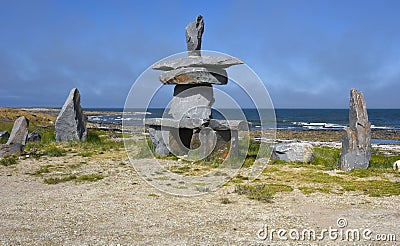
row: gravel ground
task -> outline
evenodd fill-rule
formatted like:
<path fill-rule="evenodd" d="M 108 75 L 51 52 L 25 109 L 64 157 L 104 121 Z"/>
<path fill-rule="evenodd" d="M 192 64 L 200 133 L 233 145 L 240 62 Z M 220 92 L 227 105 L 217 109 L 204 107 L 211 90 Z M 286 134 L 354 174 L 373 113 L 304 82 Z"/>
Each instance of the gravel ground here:
<path fill-rule="evenodd" d="M 59 162 L 67 162 L 79 157 L 66 156 L 41 160 L 28 159 L 22 160 L 15 167 L 0 167 L 0 242 L 4 245 L 137 245 L 360 245 L 361 243 L 375 245 L 400 245 L 400 213 L 398 208 L 400 196 L 373 198 L 357 193 L 346 193 L 342 195 L 314 193 L 306 195 L 297 190 L 287 193 L 278 193 L 271 203 L 261 203 L 236 194 L 233 186 L 226 186 L 214 192 L 194 197 L 182 197 L 169 195 L 152 187 L 139 177 L 130 165 L 122 166 L 111 160 L 91 159 L 104 171 L 106 178 L 96 182 L 69 182 L 52 185 L 44 184 L 42 178 L 28 174 L 43 164 Z M 310 241 L 280 240 L 275 232 L 272 239 L 262 240 L 257 237 L 257 232 L 267 224 L 270 233 L 272 229 L 298 230 L 313 229 L 318 232 L 329 227 L 338 228 L 337 221 L 340 217 L 346 219 L 348 224 L 344 229 L 371 229 L 373 238 L 378 234 L 396 234 L 397 242 L 358 241 L 354 242 L 343 240 L 330 240 L 326 234 L 323 241 Z M 221 198 L 228 198 L 232 203 L 222 205 Z M 264 236 L 265 229 L 259 236 Z"/>

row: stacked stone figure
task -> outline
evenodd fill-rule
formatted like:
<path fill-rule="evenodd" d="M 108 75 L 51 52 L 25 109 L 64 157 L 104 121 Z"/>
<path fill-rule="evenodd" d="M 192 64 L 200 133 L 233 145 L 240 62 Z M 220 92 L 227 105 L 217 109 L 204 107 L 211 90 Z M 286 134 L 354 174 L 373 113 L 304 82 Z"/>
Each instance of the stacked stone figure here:
<path fill-rule="evenodd" d="M 153 69 L 165 71 L 158 77 L 163 84 L 174 84 L 174 94 L 169 108 L 168 117 L 155 119 L 155 118 L 146 119 L 146 124 L 149 128 L 150 137 L 155 149 L 156 155 L 165 155 L 172 153 L 179 156 L 188 154 L 193 149 L 200 148 L 198 153 L 203 157 L 207 156 L 212 153 L 220 152 L 221 156 L 230 151 L 237 152 L 237 130 L 248 129 L 248 123 L 241 121 L 220 121 L 212 119 L 212 113 L 211 108 L 214 102 L 214 95 L 212 85 L 226 85 L 228 81 L 227 73 L 225 69 L 233 65 L 243 64 L 242 60 L 226 56 L 201 56 L 201 46 L 202 36 L 204 29 L 204 22 L 202 16 L 198 16 L 195 21 L 190 23 L 186 28 L 186 39 L 188 51 L 188 57 L 174 60 L 159 62 L 152 66 Z"/>
<path fill-rule="evenodd" d="M 340 160 L 340 168 L 345 171 L 349 171 L 356 168 L 368 168 L 371 155 L 371 124 L 368 120 L 366 105 L 363 94 L 354 89 L 351 89 L 350 96 L 349 126 L 345 128 L 344 136 L 342 142 L 342 152 Z"/>

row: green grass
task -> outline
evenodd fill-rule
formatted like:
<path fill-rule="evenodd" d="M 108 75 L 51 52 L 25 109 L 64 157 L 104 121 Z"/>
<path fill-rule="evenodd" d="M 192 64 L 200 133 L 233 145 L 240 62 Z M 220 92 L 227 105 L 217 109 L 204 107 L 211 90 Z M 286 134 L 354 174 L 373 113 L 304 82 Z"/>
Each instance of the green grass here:
<path fill-rule="evenodd" d="M 338 169 L 341 149 L 326 147 L 314 147 L 314 159 L 309 163 L 286 162 L 272 159 L 256 184 L 246 185 L 241 185 L 244 181 L 248 181 L 247 177 L 237 175 L 230 184 L 236 184 L 236 192 L 247 196 L 252 199 L 263 201 L 270 201 L 276 192 L 287 191 L 297 188 L 306 194 L 316 192 L 341 194 L 346 191 L 358 191 L 370 196 L 382 196 L 399 195 L 399 183 L 390 181 L 390 177 L 398 177 L 398 173 L 395 173 L 392 169 L 393 162 L 400 159 L 399 155 L 385 156 L 377 152 L 372 155 L 369 169 L 356 169 L 349 172 L 338 172 L 334 175 L 328 174 L 329 170 Z M 38 158 L 42 156 L 62 156 L 69 152 L 75 152 L 77 156 L 88 157 L 106 152 L 113 153 L 112 151 L 124 148 L 124 143 L 111 140 L 108 136 L 110 132 L 98 130 L 89 129 L 87 141 L 83 142 L 74 142 L 56 143 L 54 128 L 37 129 L 42 137 L 41 142 L 33 143 L 27 143 L 25 150 L 32 156 Z M 193 162 L 181 161 L 185 165 L 171 167 L 170 171 L 185 175 L 198 175 L 208 172 L 214 168 L 219 167 L 222 161 L 217 158 Z M 79 182 L 100 180 L 105 177 L 101 174 L 90 174 L 80 175 L 67 174 L 59 177 L 49 177 L 44 179 L 44 183 L 53 184 L 71 181 Z M 149 146 L 149 141 L 136 141 L 130 140 L 129 144 L 136 151 L 135 158 L 153 158 L 151 145 Z M 259 154 L 260 143 L 249 141 L 249 147 L 243 167 L 251 167 Z M 57 169 L 57 166 L 48 165 L 39 167 L 32 175 L 41 176 L 47 175 L 53 170 Z M 5 157 L 0 159 L 0 165 L 13 165 L 17 163 L 17 157 Z M 176 156 L 171 155 L 160 159 L 179 160 Z M 80 167 L 80 165 L 69 165 L 72 169 Z M 264 146 L 263 151 L 269 151 L 268 146 Z"/>
<path fill-rule="evenodd" d="M 392 169 L 389 169 L 379 168 L 370 167 L 366 169 L 354 169 L 348 172 L 343 172 L 342 174 L 360 178 L 375 177 L 383 177 L 384 175 L 384 173 L 388 173 L 392 171 Z"/>
<path fill-rule="evenodd" d="M 67 175 L 65 176 L 59 177 L 55 177 L 45 178 L 43 182 L 46 184 L 57 184 L 66 182 L 74 180 L 77 178 L 76 175 Z"/>
<path fill-rule="evenodd" d="M 17 164 L 17 162 L 18 158 L 16 156 L 12 155 L 7 155 L 0 157 L 0 165 L 7 166 L 9 166 Z"/>
<path fill-rule="evenodd" d="M 51 157 L 56 157 L 65 156 L 66 154 L 66 150 L 61 147 L 59 147 L 53 144 L 51 144 L 44 148 L 43 154 L 48 156 Z"/>
<path fill-rule="evenodd" d="M 154 155 L 154 150 L 151 146 L 150 141 L 151 140 L 145 141 L 141 140 L 143 141 L 127 141 L 126 144 L 130 148 L 134 148 L 131 150 L 135 152 L 130 156 L 135 159 L 140 159 L 151 158 L 156 155 Z"/>
<path fill-rule="evenodd" d="M 336 148 L 326 147 L 316 147 L 318 148 L 314 148 L 314 152 L 313 155 L 314 157 L 310 164 L 316 166 L 321 166 L 325 168 L 327 170 L 333 170 L 338 168 L 339 167 L 339 163 L 341 152 L 341 150 Z"/>
<path fill-rule="evenodd" d="M 77 156 L 86 157 L 90 157 L 95 153 L 90 151 L 84 151 L 86 152 L 81 152 L 77 154 Z"/>
<path fill-rule="evenodd" d="M 393 166 L 393 163 L 398 160 L 400 160 L 400 156 L 396 155 L 390 156 L 386 156 L 377 154 L 373 154 L 371 157 L 370 162 L 370 168 L 390 168 L 390 170 Z"/>
<path fill-rule="evenodd" d="M 187 173 L 191 171 L 191 167 L 188 165 L 184 165 L 186 166 L 171 166 L 170 171 L 178 174 L 183 174 Z"/>
<path fill-rule="evenodd" d="M 298 169 L 294 169 L 284 169 L 276 170 L 272 172 L 265 172 L 263 173 L 266 178 L 275 182 L 286 183 L 297 183 L 301 182 L 308 183 L 337 183 L 343 181 L 342 177 L 334 176 L 324 172 L 312 169 L 304 168 Z"/>
<path fill-rule="evenodd" d="M 163 177 L 158 177 L 154 178 L 154 180 L 158 180 L 162 181 L 169 180 L 169 177 L 165 176 L 161 176 Z"/>
<path fill-rule="evenodd" d="M 101 174 L 86 174 L 79 176 L 78 176 L 74 174 L 68 174 L 70 175 L 66 175 L 59 177 L 55 177 L 45 178 L 43 182 L 47 184 L 57 184 L 71 181 L 75 181 L 76 183 L 83 182 L 94 182 L 102 179 L 105 177 Z"/>
<path fill-rule="evenodd" d="M 298 188 L 304 194 L 310 194 L 315 192 L 328 193 L 332 193 L 332 188 L 330 187 L 325 186 L 323 187 L 312 187 L 302 186 Z"/>
<path fill-rule="evenodd" d="M 28 142 L 24 150 L 34 158 L 39 158 L 42 156 L 48 156 L 52 157 L 63 156 L 68 152 L 75 151 L 73 152 L 78 152 L 78 156 L 86 157 L 90 157 L 96 153 L 103 153 L 107 151 L 118 150 L 124 147 L 123 142 L 112 141 L 107 137 L 110 132 L 91 129 L 88 129 L 88 136 L 86 141 L 81 142 L 77 141 L 63 142 L 55 142 L 55 135 L 54 128 L 47 128 L 43 129 L 42 128 L 40 133 L 42 137 L 41 142 Z"/>
<path fill-rule="evenodd" d="M 298 179 L 299 180 L 304 182 L 315 183 L 329 184 L 330 183 L 339 183 L 343 181 L 343 178 L 341 177 L 330 175 L 330 174 L 319 171 L 315 171 L 309 170 L 311 171 L 307 171 L 299 172 Z"/>
<path fill-rule="evenodd" d="M 365 181 L 357 181 L 343 182 L 342 187 L 347 191 L 360 191 L 365 192 L 363 193 L 372 197 L 380 197 L 396 195 L 400 195 L 400 182 L 392 182 L 385 180 L 369 180 Z"/>
<path fill-rule="evenodd" d="M 8 138 L 0 138 L 0 144 L 5 144 L 8 140 Z"/>
<path fill-rule="evenodd" d="M 325 147 L 314 147 L 314 158 L 310 164 L 299 163 L 295 162 L 287 162 L 276 160 L 271 160 L 268 166 L 263 172 L 260 183 L 266 184 L 271 183 L 281 184 L 285 185 L 289 184 L 293 187 L 297 188 L 305 194 L 308 194 L 316 192 L 342 194 L 346 191 L 358 191 L 370 196 L 386 196 L 399 195 L 400 191 L 398 182 L 389 179 L 392 177 L 398 177 L 398 173 L 394 172 L 392 169 L 393 162 L 400 159 L 400 156 L 384 156 L 379 153 L 373 154 L 370 163 L 370 167 L 366 169 L 355 169 L 349 172 L 341 171 L 337 171 L 335 175 L 327 172 L 333 169 L 338 169 L 338 165 L 341 153 L 340 149 Z"/>
<path fill-rule="evenodd" d="M 245 159 L 243 163 L 242 167 L 247 168 L 253 165 L 257 158 L 260 158 L 269 156 L 270 149 L 268 144 L 264 143 L 261 143 L 250 140 L 249 142 L 248 140 L 248 149 L 246 153 L 240 153 L 240 156 L 245 156 Z M 240 147 L 239 150 L 241 151 L 245 149 L 245 144 L 247 143 L 243 143 L 239 142 L 239 146 L 244 144 L 244 147 Z"/>
<path fill-rule="evenodd" d="M 237 183 L 243 183 L 245 181 L 249 180 L 249 177 L 243 176 L 239 174 L 237 175 L 232 179 L 231 180 L 230 182 Z"/>
<path fill-rule="evenodd" d="M 245 195 L 250 199 L 259 200 L 257 201 L 266 202 L 271 202 L 273 198 L 273 195 L 279 192 L 289 192 L 294 190 L 291 186 L 280 184 L 258 184 L 256 185 L 236 185 L 235 188 L 235 192 L 240 195 Z"/>
<path fill-rule="evenodd" d="M 233 203 L 230 199 L 226 197 L 221 197 L 223 198 L 220 198 L 221 203 L 224 204 L 229 204 Z"/>
<path fill-rule="evenodd" d="M 77 177 L 75 181 L 78 182 L 85 182 L 85 181 L 89 182 L 93 182 L 98 181 L 104 178 L 105 177 L 101 174 L 97 173 L 98 174 L 85 174 Z"/>
<path fill-rule="evenodd" d="M 14 122 L 8 122 L 0 121 L 0 131 L 8 131 L 6 132 L 11 133 L 11 131 L 13 127 Z"/>
<path fill-rule="evenodd" d="M 55 130 L 54 128 L 50 128 L 45 131 L 38 131 L 41 136 L 41 141 L 39 142 L 46 144 L 50 143 L 55 141 L 56 133 L 55 135 Z"/>
<path fill-rule="evenodd" d="M 89 130 L 87 135 L 87 139 L 86 142 L 94 144 L 101 144 L 102 142 L 102 138 L 101 140 L 100 135 L 101 131 L 90 129 Z"/>
<path fill-rule="evenodd" d="M 33 173 L 32 175 L 37 176 L 43 176 L 43 174 L 50 173 L 50 168 L 54 167 L 52 166 L 54 165 L 47 165 L 43 166 L 40 166 L 40 168 L 34 172 Z"/>

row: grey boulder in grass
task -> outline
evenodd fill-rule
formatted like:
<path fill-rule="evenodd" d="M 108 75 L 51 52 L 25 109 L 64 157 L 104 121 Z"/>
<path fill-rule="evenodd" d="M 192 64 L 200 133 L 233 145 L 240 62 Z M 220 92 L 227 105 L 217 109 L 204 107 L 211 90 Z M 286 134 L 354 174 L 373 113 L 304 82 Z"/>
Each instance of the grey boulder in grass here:
<path fill-rule="evenodd" d="M 41 136 L 38 132 L 34 131 L 34 132 L 29 133 L 27 139 L 28 142 L 40 142 L 41 140 Z"/>
<path fill-rule="evenodd" d="M 297 161 L 302 162 L 309 162 L 312 160 L 313 156 L 313 147 L 311 144 L 307 143 L 299 143 L 295 142 L 293 143 L 286 143 L 274 145 L 272 148 L 272 159 L 279 160 L 281 160 L 291 162 Z"/>

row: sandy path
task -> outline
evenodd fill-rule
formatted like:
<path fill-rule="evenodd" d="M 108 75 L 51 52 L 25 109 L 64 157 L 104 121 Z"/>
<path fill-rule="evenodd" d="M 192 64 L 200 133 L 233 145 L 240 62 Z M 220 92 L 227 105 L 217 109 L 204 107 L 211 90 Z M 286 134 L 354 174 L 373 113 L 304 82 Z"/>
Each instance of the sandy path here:
<path fill-rule="evenodd" d="M 398 242 L 391 242 L 386 245 L 398 245 L 400 241 L 400 197 L 372 198 L 354 193 L 347 193 L 343 195 L 330 195 L 315 193 L 306 196 L 297 190 L 289 193 L 281 193 L 276 196 L 273 203 L 261 203 L 233 193 L 233 186 L 224 187 L 215 192 L 195 197 L 179 197 L 165 194 L 150 186 L 138 176 L 130 165 L 122 172 L 111 172 L 105 179 L 91 183 L 78 183 L 70 182 L 53 185 L 44 184 L 41 179 L 7 167 L 0 167 L 0 242 L 5 245 L 23 244 L 56 245 L 60 244 L 71 245 L 131 245 L 184 245 L 188 244 L 245 245 L 271 244 L 276 245 L 299 245 L 294 241 L 270 240 L 262 241 L 255 236 L 265 223 L 270 228 L 297 229 L 301 231 L 306 228 L 318 230 L 332 226 L 337 228 L 336 220 L 342 217 L 347 219 L 349 228 L 369 228 L 375 233 L 385 233 L 396 234 Z M 323 242 L 311 241 L 312 245 L 324 244 L 329 245 L 350 245 L 345 241 L 331 241 L 326 238 Z M 229 198 L 234 203 L 228 204 L 221 204 L 221 197 Z M 371 245 L 383 245 L 375 242 Z M 154 193 L 158 196 L 148 196 Z"/>

